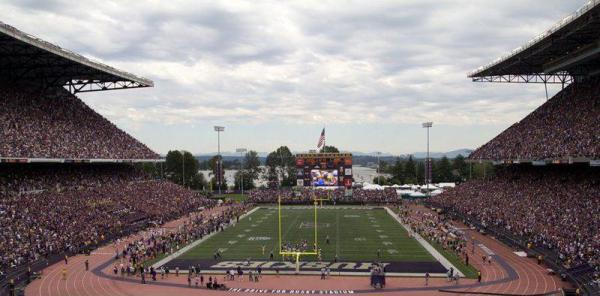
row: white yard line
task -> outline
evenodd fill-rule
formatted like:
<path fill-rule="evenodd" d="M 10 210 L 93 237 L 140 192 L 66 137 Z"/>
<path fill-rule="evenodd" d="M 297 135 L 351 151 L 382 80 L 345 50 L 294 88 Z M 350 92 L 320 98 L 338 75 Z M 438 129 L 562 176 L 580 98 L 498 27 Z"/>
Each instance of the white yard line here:
<path fill-rule="evenodd" d="M 390 216 L 391 216 L 415 238 L 431 255 L 447 269 L 453 268 L 457 272 L 458 272 L 460 276 L 464 278 L 465 276 L 461 271 L 442 255 L 422 237 L 417 233 L 410 230 L 409 226 L 404 224 L 401 220 L 397 214 L 387 207 L 384 207 Z"/>
<path fill-rule="evenodd" d="M 170 255 L 164 258 L 152 265 L 156 269 L 174 259 L 180 256 L 184 253 L 195 247 L 219 232 L 218 230 L 207 235 L 202 238 L 191 243 Z M 256 207 L 239 217 L 242 219 L 252 214 L 261 207 Z M 228 227 L 232 226 L 236 223 L 231 223 Z"/>

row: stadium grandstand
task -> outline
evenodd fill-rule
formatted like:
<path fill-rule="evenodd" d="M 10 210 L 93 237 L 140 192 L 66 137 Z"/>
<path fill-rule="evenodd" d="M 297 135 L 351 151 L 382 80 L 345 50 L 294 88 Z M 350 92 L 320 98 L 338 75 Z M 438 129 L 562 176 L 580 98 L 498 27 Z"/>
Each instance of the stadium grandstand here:
<path fill-rule="evenodd" d="M 39 270 L 72 254 L 87 252 L 102 244 L 138 231 L 152 225 L 158 225 L 204 207 L 212 207 L 214 203 L 203 196 L 164 180 L 155 180 L 134 164 L 145 162 L 156 163 L 162 161 L 157 154 L 86 105 L 76 94 L 86 92 L 153 87 L 152 81 L 91 60 L 20 31 L 4 23 L 0 23 L 0 230 L 0 294 L 8 293 L 4 288 L 14 289 L 28 281 Z"/>
<path fill-rule="evenodd" d="M 433 204 L 481 229 L 493 234 L 509 245 L 527 250 L 528 255 L 542 258 L 547 265 L 580 288 L 583 295 L 600 295 L 598 280 L 600 276 L 600 167 L 600 71 L 600 1 L 590 1 L 573 15 L 569 16 L 550 29 L 510 54 L 472 72 L 468 76 L 476 82 L 533 83 L 560 83 L 564 88 L 531 113 L 473 152 L 468 159 L 473 162 L 492 161 L 496 166 L 496 175 L 482 180 L 470 180 L 434 198 Z"/>

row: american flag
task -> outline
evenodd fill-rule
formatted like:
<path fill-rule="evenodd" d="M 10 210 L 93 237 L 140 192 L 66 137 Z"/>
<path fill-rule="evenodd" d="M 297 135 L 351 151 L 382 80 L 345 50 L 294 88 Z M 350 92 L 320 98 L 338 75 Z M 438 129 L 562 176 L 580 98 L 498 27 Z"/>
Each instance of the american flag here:
<path fill-rule="evenodd" d="M 322 132 L 319 138 L 318 145 L 317 143 L 317 148 L 320 148 L 324 146 L 325 140 L 325 129 L 323 128 Z"/>

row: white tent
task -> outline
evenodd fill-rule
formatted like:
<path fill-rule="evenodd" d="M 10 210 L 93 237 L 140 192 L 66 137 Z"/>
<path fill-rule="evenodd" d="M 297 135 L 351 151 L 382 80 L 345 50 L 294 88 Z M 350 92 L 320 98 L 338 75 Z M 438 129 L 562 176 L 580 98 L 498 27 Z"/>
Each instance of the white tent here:
<path fill-rule="evenodd" d="M 430 194 L 432 196 L 434 196 L 442 193 L 443 191 L 439 189 L 435 189 L 437 190 L 433 190 Z"/>
<path fill-rule="evenodd" d="M 426 185 L 422 185 L 421 188 L 423 190 L 427 190 L 432 191 L 440 188 L 438 188 L 438 187 L 432 184 L 429 184 L 429 186 Z"/>
<path fill-rule="evenodd" d="M 414 192 L 410 194 L 410 197 L 415 198 L 421 198 L 426 197 L 426 195 L 420 192 Z"/>
<path fill-rule="evenodd" d="M 416 192 L 412 190 L 404 190 L 400 189 L 402 190 L 396 190 L 397 195 L 400 196 L 406 195 L 410 196 L 412 194 Z"/>
<path fill-rule="evenodd" d="M 384 188 L 383 186 L 376 184 L 365 183 L 364 185 L 363 183 L 363 189 L 368 190 L 383 190 Z"/>

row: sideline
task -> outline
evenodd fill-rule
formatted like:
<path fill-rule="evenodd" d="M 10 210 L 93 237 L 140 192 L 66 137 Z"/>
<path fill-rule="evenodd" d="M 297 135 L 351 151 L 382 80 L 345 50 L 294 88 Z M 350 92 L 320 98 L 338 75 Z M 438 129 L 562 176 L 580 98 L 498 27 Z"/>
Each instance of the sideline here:
<path fill-rule="evenodd" d="M 163 265 L 180 256 L 184 253 L 195 247 L 206 240 L 221 232 L 217 230 L 189 244 L 175 252 L 169 255 L 152 265 L 152 267 L 156 269 Z M 251 210 L 241 215 L 239 219 L 242 219 L 258 210 L 261 207 L 256 207 Z M 237 223 L 230 223 L 223 228 L 225 229 L 235 225 Z"/>
<path fill-rule="evenodd" d="M 408 225 L 404 224 L 399 217 L 399 216 L 386 206 L 384 208 L 388 213 L 390 215 L 410 234 L 420 243 L 422 247 L 423 247 L 441 264 L 448 270 L 452 268 L 463 278 L 466 276 L 455 266 L 424 239 L 418 233 L 411 231 Z"/>

